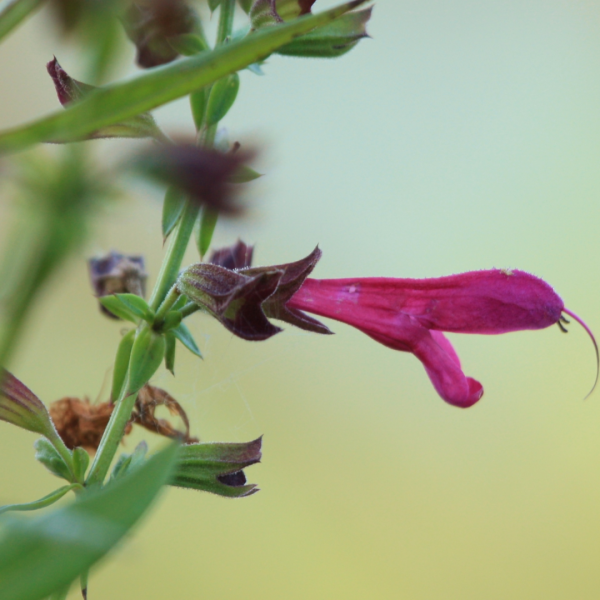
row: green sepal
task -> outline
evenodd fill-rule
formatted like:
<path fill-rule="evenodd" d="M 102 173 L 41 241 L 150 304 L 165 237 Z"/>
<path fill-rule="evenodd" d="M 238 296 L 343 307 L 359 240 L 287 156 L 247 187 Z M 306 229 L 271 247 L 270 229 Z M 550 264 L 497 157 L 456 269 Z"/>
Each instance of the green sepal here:
<path fill-rule="evenodd" d="M 165 350 L 165 368 L 169 371 L 174 375 L 176 344 L 176 338 L 174 334 L 170 331 L 165 334 L 166 349 Z"/>
<path fill-rule="evenodd" d="M 51 473 L 58 477 L 66 480 L 72 482 L 72 475 L 68 466 L 50 441 L 45 438 L 40 438 L 34 443 L 35 455 L 35 459 L 42 463 Z"/>
<path fill-rule="evenodd" d="M 126 378 L 132 349 L 136 334 L 136 330 L 132 329 L 127 333 L 122 338 L 117 351 L 113 372 L 113 377 L 111 393 L 111 398 L 114 403 L 119 398 L 121 390 Z"/>
<path fill-rule="evenodd" d="M 184 56 L 191 56 L 210 49 L 203 38 L 196 34 L 189 33 L 187 34 L 183 34 L 169 38 L 168 41 L 169 45 L 172 46 L 175 51 Z"/>
<path fill-rule="evenodd" d="M 0 506 L 0 514 L 11 511 L 19 512 L 39 510 L 40 509 L 45 508 L 55 503 L 70 491 L 76 488 L 82 488 L 81 484 L 75 483 L 59 488 L 38 500 L 27 503 L 15 504 Z"/>
<path fill-rule="evenodd" d="M 208 100 L 206 111 L 206 122 L 207 126 L 215 125 L 224 118 L 234 103 L 239 90 L 240 81 L 238 73 L 233 73 L 216 82 L 212 88 Z"/>
<path fill-rule="evenodd" d="M 186 197 L 182 191 L 174 186 L 170 186 L 167 190 L 163 203 L 162 222 L 162 230 L 163 238 L 166 239 L 172 231 L 179 220 L 185 206 Z"/>
<path fill-rule="evenodd" d="M 222 2 L 222 0 L 208 0 L 208 4 L 211 11 L 212 12 L 214 12 L 219 6 Z"/>
<path fill-rule="evenodd" d="M 173 329 L 171 331 L 176 338 L 190 351 L 198 357 L 203 358 L 201 353 L 192 335 L 187 326 L 183 322 L 180 325 Z"/>
<path fill-rule="evenodd" d="M 133 394 L 149 381 L 160 365 L 165 355 L 166 344 L 164 336 L 156 333 L 148 327 L 144 327 L 138 330 L 132 348 L 127 381 L 127 395 Z"/>
<path fill-rule="evenodd" d="M 283 20 L 277 12 L 275 4 L 272 0 L 256 0 L 252 5 L 249 13 L 252 29 L 255 30 L 263 28 L 272 27 L 283 24 Z"/>
<path fill-rule="evenodd" d="M 247 484 L 243 473 L 243 469 L 259 462 L 261 458 L 262 437 L 258 439 L 247 443 L 201 443 L 185 445 L 179 448 L 173 472 L 169 481 L 170 485 L 192 489 L 206 491 L 226 497 L 244 497 L 259 491 L 255 484 Z"/>
<path fill-rule="evenodd" d="M 180 311 L 185 305 L 189 303 L 189 299 L 183 294 L 180 294 L 178 299 L 177 300 L 173 305 L 170 310 L 176 311 Z"/>
<path fill-rule="evenodd" d="M 125 305 L 119 300 L 115 294 L 100 297 L 98 299 L 101 304 L 105 308 L 118 318 L 138 324 L 140 320 L 139 316 L 134 313 Z"/>
<path fill-rule="evenodd" d="M 76 447 L 73 451 L 73 464 L 74 474 L 77 481 L 81 482 L 85 481 L 85 476 L 87 469 L 89 465 L 90 459 L 89 455 L 85 449 L 81 447 Z"/>
<path fill-rule="evenodd" d="M 146 511 L 168 480 L 177 451 L 175 444 L 170 446 L 152 457 L 141 467 L 132 471 L 118 481 L 111 482 L 99 491 L 86 491 L 77 501 L 57 510 L 33 518 L 5 521 L 0 539 L 0 599 L 5 600 L 39 600 L 66 586 L 93 565 L 118 543 Z"/>
<path fill-rule="evenodd" d="M 112 481 L 121 478 L 132 470 L 144 463 L 148 448 L 147 444 L 145 441 L 141 441 L 136 447 L 132 454 L 126 454 L 124 453 L 119 456 L 111 474 L 110 481 Z"/>
<path fill-rule="evenodd" d="M 149 307 L 147 303 L 141 296 L 129 293 L 120 293 L 115 295 L 129 311 L 141 319 L 151 323 L 154 319 L 155 315 L 153 310 Z"/>
<path fill-rule="evenodd" d="M 241 7 L 248 14 L 255 0 L 238 0 Z"/>
<path fill-rule="evenodd" d="M 196 241 L 198 250 L 201 258 L 205 256 L 210 246 L 214 232 L 218 219 L 218 212 L 214 211 L 207 207 L 203 207 L 200 217 L 200 223 L 198 228 Z"/>
<path fill-rule="evenodd" d="M 342 16 L 334 22 L 310 32 L 279 48 L 276 53 L 289 56 L 320 58 L 333 58 L 341 56 L 353 48 L 362 38 L 367 37 L 366 24 L 371 16 L 372 6 L 364 10 L 348 13 Z"/>
<path fill-rule="evenodd" d="M 253 169 L 245 165 L 241 165 L 229 179 L 229 182 L 232 183 L 238 184 L 250 182 L 259 178 L 263 176 L 263 174 L 259 173 Z"/>

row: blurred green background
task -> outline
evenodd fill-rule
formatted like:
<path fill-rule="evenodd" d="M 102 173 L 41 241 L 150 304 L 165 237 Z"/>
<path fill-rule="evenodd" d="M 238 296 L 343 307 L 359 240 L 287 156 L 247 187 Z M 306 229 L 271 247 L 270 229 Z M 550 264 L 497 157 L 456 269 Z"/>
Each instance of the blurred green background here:
<path fill-rule="evenodd" d="M 600 392 L 583 401 L 595 377 L 591 342 L 575 323 L 565 336 L 557 328 L 498 336 L 452 336 L 466 373 L 482 381 L 486 396 L 466 412 L 449 406 L 438 398 L 416 358 L 391 351 L 341 323 L 329 323 L 338 335 L 322 337 L 291 329 L 260 345 L 238 340 L 207 318 L 195 315 L 190 321 L 206 360 L 179 351 L 177 379 L 161 370 L 153 382 L 169 390 L 188 409 L 194 432 L 204 440 L 245 441 L 264 433 L 264 460 L 246 473 L 263 491 L 238 502 L 170 488 L 138 530 L 92 574 L 90 598 L 331 599 L 597 599 L 600 593 Z M 257 165 L 266 175 L 247 192 L 252 211 L 244 222 L 220 222 L 215 243 L 230 244 L 239 236 L 256 245 L 257 264 L 300 259 L 318 243 L 324 252 L 316 277 L 376 276 L 427 277 L 491 267 L 516 267 L 535 273 L 553 284 L 566 303 L 600 334 L 600 170 L 600 3 L 590 0 L 420 0 L 379 0 L 368 28 L 373 38 L 334 62 L 273 57 L 260 78 L 245 70 L 238 101 L 224 122 L 234 140 L 265 147 Z M 150 273 L 155 276 L 161 261 L 160 191 L 138 186 L 130 198 L 105 208 L 85 252 L 73 258 L 48 287 L 31 320 L 12 370 L 47 402 L 69 395 L 103 398 L 121 326 L 101 317 L 87 282 L 86 257 L 113 249 L 146 255 Z M 44 64 L 55 55 L 72 76 L 82 79 L 80 54 L 58 36 L 44 10 L 0 47 L 0 127 L 7 128 L 59 107 Z M 0 422 L 2 465 L 1 503 L 27 501 L 42 496 L 59 483 L 33 460 L 33 436 Z M 169 133 L 192 131 L 186 101 L 157 110 L 157 118 Z M 141 142 L 94 142 L 98 155 L 114 162 Z M 136 433 L 126 441 L 126 451 L 150 434 Z"/>

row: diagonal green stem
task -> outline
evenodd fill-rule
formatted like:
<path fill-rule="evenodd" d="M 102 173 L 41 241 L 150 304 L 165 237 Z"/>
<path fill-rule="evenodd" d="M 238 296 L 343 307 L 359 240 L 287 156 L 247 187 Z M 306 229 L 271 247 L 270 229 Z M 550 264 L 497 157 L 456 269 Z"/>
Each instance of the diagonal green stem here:
<path fill-rule="evenodd" d="M 45 0 L 10 0 L 3 3 L 0 9 L 0 41 L 6 36 L 24 20 L 34 12 Z"/>

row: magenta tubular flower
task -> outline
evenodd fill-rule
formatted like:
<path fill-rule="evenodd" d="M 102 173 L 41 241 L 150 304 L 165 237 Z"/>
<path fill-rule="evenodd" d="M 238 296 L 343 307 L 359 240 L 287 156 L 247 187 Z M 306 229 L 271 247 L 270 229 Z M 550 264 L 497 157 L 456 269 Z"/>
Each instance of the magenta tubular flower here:
<path fill-rule="evenodd" d="M 428 279 L 367 278 L 319 280 L 308 279 L 286 305 L 290 308 L 309 312 L 354 326 L 377 341 L 396 350 L 413 353 L 423 364 L 431 381 L 439 395 L 447 402 L 455 406 L 466 408 L 476 403 L 483 395 L 483 387 L 479 382 L 463 373 L 459 359 L 453 347 L 441 331 L 461 333 L 497 334 L 515 331 L 540 329 L 566 321 L 562 314 L 569 314 L 582 324 L 595 342 L 590 330 L 576 315 L 565 309 L 563 301 L 548 283 L 526 272 L 494 269 Z"/>

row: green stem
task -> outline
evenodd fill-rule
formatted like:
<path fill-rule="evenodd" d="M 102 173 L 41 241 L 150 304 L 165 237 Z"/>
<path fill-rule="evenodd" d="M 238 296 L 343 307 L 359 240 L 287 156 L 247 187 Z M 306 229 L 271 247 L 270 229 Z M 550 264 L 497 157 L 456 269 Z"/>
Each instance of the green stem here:
<path fill-rule="evenodd" d="M 196 304 L 192 302 L 189 302 L 179 311 L 182 315 L 182 319 L 183 319 L 197 311 L 201 308 Z"/>
<path fill-rule="evenodd" d="M 7 35 L 25 19 L 30 15 L 41 5 L 44 0 L 11 0 L 5 2 L 0 10 L 0 41 Z"/>
<path fill-rule="evenodd" d="M 123 384 L 121 394 L 116 404 L 104 433 L 86 482 L 86 486 L 90 486 L 102 484 L 108 472 L 111 463 L 117 450 L 132 412 L 137 397 L 137 393 L 125 396 L 127 389 L 127 385 Z"/>
<path fill-rule="evenodd" d="M 233 21 L 236 3 L 236 0 L 222 0 L 220 7 L 220 13 L 216 44 L 218 46 L 224 43 L 231 34 L 233 25 Z"/>
<path fill-rule="evenodd" d="M 53 433 L 49 432 L 45 434 L 48 439 L 52 444 L 62 458 L 69 469 L 73 478 L 73 483 L 83 483 L 76 481 L 75 469 L 73 462 L 73 456 L 71 451 L 67 448 L 59 434 L 54 430 Z"/>
<path fill-rule="evenodd" d="M 157 311 L 154 322 L 155 326 L 160 326 L 167 314 L 171 308 L 179 298 L 181 294 L 178 290 L 174 284 L 160 306 Z"/>
<path fill-rule="evenodd" d="M 169 290 L 175 282 L 196 221 L 198 216 L 199 207 L 188 200 L 187 200 L 181 216 L 173 232 L 170 237 L 168 249 L 162 264 L 149 304 L 155 311 L 159 307 Z"/>

